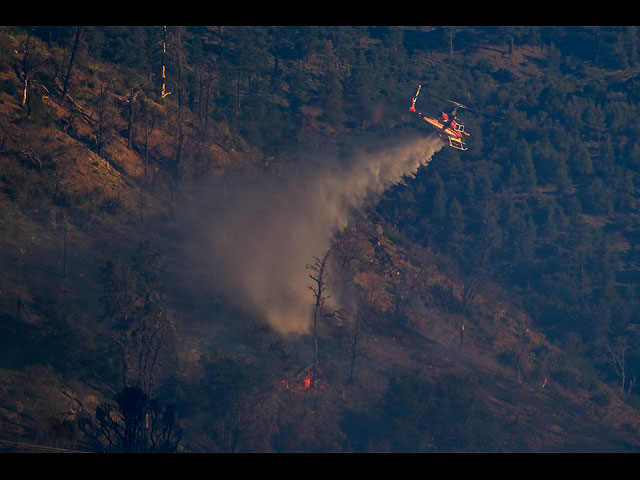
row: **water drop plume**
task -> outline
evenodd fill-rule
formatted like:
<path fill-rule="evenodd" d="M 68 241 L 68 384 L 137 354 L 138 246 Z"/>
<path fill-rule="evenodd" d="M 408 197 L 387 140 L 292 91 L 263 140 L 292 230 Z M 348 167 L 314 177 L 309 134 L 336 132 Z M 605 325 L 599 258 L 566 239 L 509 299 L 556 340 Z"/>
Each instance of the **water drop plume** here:
<path fill-rule="evenodd" d="M 443 145 L 437 136 L 402 142 L 392 147 L 370 151 L 362 149 L 346 158 L 324 159 L 277 176 L 264 175 L 259 178 L 226 178 L 223 184 L 211 188 L 201 203 L 207 210 L 202 223 L 206 224 L 206 251 L 216 291 L 227 296 L 240 306 L 264 317 L 273 328 L 283 333 L 305 333 L 309 331 L 311 306 L 313 301 L 307 267 L 329 247 L 334 234 L 348 225 L 352 212 L 376 201 L 385 189 L 415 175 L 420 167 L 426 165 Z"/>

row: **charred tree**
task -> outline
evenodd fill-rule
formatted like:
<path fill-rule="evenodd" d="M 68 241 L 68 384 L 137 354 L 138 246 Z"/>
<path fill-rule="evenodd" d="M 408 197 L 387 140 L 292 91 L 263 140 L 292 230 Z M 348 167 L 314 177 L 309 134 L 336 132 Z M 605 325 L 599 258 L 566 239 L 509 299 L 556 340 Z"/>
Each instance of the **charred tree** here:
<path fill-rule="evenodd" d="M 500 245 L 501 240 L 500 233 L 497 223 L 497 203 L 492 199 L 486 199 L 481 202 L 480 209 L 480 217 L 481 215 L 479 230 L 475 237 L 475 247 L 472 252 L 468 261 L 467 269 L 468 269 L 461 296 L 461 302 L 463 311 L 465 311 L 470 307 L 478 293 L 484 288 L 491 277 L 495 268 L 492 262 L 492 254 Z"/>
<path fill-rule="evenodd" d="M 122 389 L 131 386 L 139 387 L 145 392 L 152 392 L 159 359 L 173 328 L 172 314 L 166 306 L 165 297 L 166 292 L 163 281 L 164 267 L 162 255 L 147 243 L 141 243 L 138 248 L 130 264 L 119 258 L 108 262 L 101 271 L 101 279 L 103 286 L 102 304 L 104 313 L 103 318 L 108 322 L 112 332 L 111 338 L 119 348 L 120 354 Z"/>
<path fill-rule="evenodd" d="M 149 142 L 155 127 L 158 114 L 156 109 L 150 100 L 142 98 L 144 99 L 140 101 L 141 113 L 144 118 L 143 139 L 142 141 L 144 145 L 143 147 L 144 153 L 143 155 L 145 167 L 149 167 Z"/>
<path fill-rule="evenodd" d="M 72 48 L 69 62 L 63 84 L 62 92 L 61 97 L 61 103 L 63 106 L 67 95 L 71 77 L 72 71 L 74 64 L 82 31 L 81 27 L 77 26 L 74 38 L 74 42 Z"/>
<path fill-rule="evenodd" d="M 610 364 L 614 371 L 620 382 L 619 387 L 621 392 L 624 393 L 627 382 L 627 371 L 626 358 L 630 349 L 630 346 L 627 338 L 620 336 L 611 341 L 606 342 L 604 348 Z M 629 387 L 629 392 L 635 381 L 635 379 Z"/>
<path fill-rule="evenodd" d="M 162 72 L 161 77 L 162 81 L 161 92 L 161 98 L 163 99 L 171 93 L 166 91 L 166 61 L 167 31 L 167 27 L 163 25 L 163 30 L 162 41 L 163 45 L 162 54 Z"/>
<path fill-rule="evenodd" d="M 28 94 L 37 86 L 47 91 L 43 84 L 36 79 L 41 72 L 41 68 L 47 61 L 47 55 L 43 50 L 41 45 L 32 34 L 32 29 L 28 28 L 22 59 L 20 66 L 20 80 L 22 84 L 22 92 L 21 105 L 26 111 L 27 117 L 31 117 L 34 101 L 38 96 Z"/>
<path fill-rule="evenodd" d="M 173 453 L 178 451 L 181 436 L 181 432 L 172 406 L 162 407 L 157 400 L 149 398 L 142 390 L 136 387 L 126 387 L 115 397 L 115 404 L 103 403 L 95 409 L 95 418 L 85 417 L 80 420 L 79 425 L 80 430 L 86 435 L 90 445 L 94 451 L 101 453 Z"/>
<path fill-rule="evenodd" d="M 183 173 L 184 167 L 183 163 L 184 159 L 184 119 L 186 107 L 186 96 L 184 83 L 187 75 L 186 64 L 182 47 L 182 31 L 180 27 L 174 27 L 169 38 L 172 46 L 171 53 L 172 62 L 176 78 L 175 84 L 176 88 L 176 100 L 177 104 L 175 126 L 176 124 L 175 141 L 174 176 L 177 181 L 180 181 Z M 165 96 L 166 92 L 162 94 Z"/>
<path fill-rule="evenodd" d="M 27 36 L 25 44 L 25 49 L 23 57 L 22 65 L 23 85 L 23 90 L 22 105 L 25 106 L 27 105 L 27 93 L 29 88 L 30 74 L 30 61 L 29 51 L 31 35 L 31 30 L 29 30 Z"/>
<path fill-rule="evenodd" d="M 103 151 L 105 146 L 109 145 L 115 135 L 115 127 L 117 116 L 117 112 L 113 103 L 112 92 L 108 89 L 107 80 L 103 79 L 100 83 L 98 95 L 95 100 L 96 104 L 97 119 L 94 126 L 94 140 L 95 151 L 99 156 L 103 156 Z"/>
<path fill-rule="evenodd" d="M 356 362 L 359 356 L 360 352 L 360 346 L 359 342 L 361 333 L 362 313 L 362 309 L 359 305 L 355 313 L 352 334 L 350 340 L 350 361 L 349 380 L 352 381 L 354 380 Z"/>
<path fill-rule="evenodd" d="M 311 388 L 315 388 L 318 368 L 318 324 L 320 319 L 325 313 L 325 303 L 328 298 L 327 291 L 327 285 L 326 281 L 327 273 L 328 260 L 331 253 L 331 249 L 326 250 L 321 258 L 316 258 L 314 263 L 306 268 L 312 272 L 309 275 L 313 282 L 309 287 L 313 293 L 314 299 L 312 322 L 313 346 L 312 374 L 311 383 Z"/>
<path fill-rule="evenodd" d="M 127 144 L 128 148 L 132 148 L 133 144 L 133 128 L 134 124 L 135 104 L 137 99 L 138 89 L 134 85 L 130 90 L 128 102 L 128 106 L 127 131 Z"/>

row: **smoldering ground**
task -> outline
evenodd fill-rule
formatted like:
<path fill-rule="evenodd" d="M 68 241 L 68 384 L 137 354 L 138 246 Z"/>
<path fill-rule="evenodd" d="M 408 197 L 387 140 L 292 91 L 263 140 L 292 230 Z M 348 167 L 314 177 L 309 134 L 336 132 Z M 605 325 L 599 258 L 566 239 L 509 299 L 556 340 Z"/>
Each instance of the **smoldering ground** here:
<path fill-rule="evenodd" d="M 224 295 L 238 306 L 266 319 L 274 329 L 283 333 L 305 333 L 309 331 L 313 300 L 308 267 L 330 247 L 333 235 L 348 225 L 352 212 L 376 201 L 384 190 L 408 177 L 414 176 L 420 167 L 427 164 L 443 144 L 437 136 L 403 141 L 386 148 L 358 148 L 348 155 L 316 161 L 302 159 L 292 168 L 277 176 L 267 174 L 249 177 L 225 178 L 208 187 L 198 200 L 197 228 L 201 236 L 199 256 L 210 271 L 212 293 Z"/>

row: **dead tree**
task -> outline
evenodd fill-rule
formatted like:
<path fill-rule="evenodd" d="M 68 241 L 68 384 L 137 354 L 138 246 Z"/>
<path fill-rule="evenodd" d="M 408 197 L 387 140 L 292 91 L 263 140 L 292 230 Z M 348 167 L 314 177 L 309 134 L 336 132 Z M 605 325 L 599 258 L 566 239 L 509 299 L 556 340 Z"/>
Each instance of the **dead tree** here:
<path fill-rule="evenodd" d="M 23 92 L 22 105 L 25 106 L 27 102 L 27 94 L 29 87 L 30 73 L 31 75 L 30 66 L 29 50 L 30 44 L 31 34 L 31 30 L 29 30 L 25 44 L 25 49 L 23 57 L 22 65 L 23 85 Z"/>
<path fill-rule="evenodd" d="M 354 316 L 353 330 L 352 335 L 350 339 L 350 370 L 349 377 L 350 381 L 354 381 L 354 375 L 356 362 L 358 357 L 360 353 L 360 347 L 359 342 L 361 334 L 362 312 L 360 305 L 358 305 L 357 309 Z"/>
<path fill-rule="evenodd" d="M 163 25 L 163 31 L 162 40 L 163 44 L 162 57 L 162 77 L 161 98 L 163 99 L 171 93 L 166 91 L 166 55 L 167 33 L 167 27 Z"/>
<path fill-rule="evenodd" d="M 476 240 L 476 245 L 469 261 L 468 272 L 464 281 L 463 290 L 461 297 L 462 308 L 466 311 L 471 305 L 477 295 L 484 287 L 493 274 L 494 268 L 491 261 L 491 254 L 499 245 L 501 240 L 499 236 L 499 232 L 496 226 L 497 218 L 497 202 L 493 199 L 486 199 L 481 206 L 481 221 L 482 228 Z"/>
<path fill-rule="evenodd" d="M 101 269 L 100 277 L 103 287 L 102 303 L 104 320 L 108 322 L 112 330 L 111 339 L 118 347 L 121 365 L 121 388 L 136 386 L 148 393 L 153 390 L 155 377 L 161 354 L 169 354 L 166 348 L 173 332 L 173 316 L 166 303 L 166 290 L 164 284 L 164 261 L 160 252 L 147 243 L 140 243 L 130 265 L 120 258 L 110 261 Z"/>
<path fill-rule="evenodd" d="M 184 113 L 186 93 L 185 88 L 185 79 L 188 73 L 184 60 L 184 56 L 182 42 L 182 31 L 181 27 L 176 26 L 169 33 L 168 41 L 170 41 L 172 66 L 175 72 L 176 106 L 176 115 L 175 124 L 176 128 L 175 135 L 175 157 L 173 162 L 175 169 L 174 174 L 176 180 L 180 180 L 182 176 L 184 168 L 183 162 L 184 162 L 185 135 L 184 130 Z M 163 65 L 163 89 L 162 98 L 169 94 L 164 91 L 164 62 Z M 166 44 L 162 49 L 166 52 Z M 165 39 L 167 34 L 165 26 Z"/>
<path fill-rule="evenodd" d="M 99 93 L 96 99 L 97 120 L 94 132 L 96 152 L 99 156 L 103 154 L 103 149 L 112 139 L 114 135 L 114 129 L 116 117 L 116 113 L 110 91 L 108 89 L 107 80 L 103 79 L 100 83 L 99 89 Z"/>
<path fill-rule="evenodd" d="M 526 323 L 526 319 L 524 316 L 517 319 L 516 332 L 516 339 L 517 341 L 512 350 L 514 366 L 517 376 L 517 381 L 522 384 L 525 375 L 529 373 L 530 367 L 529 362 L 532 346 L 529 334 L 529 329 Z"/>
<path fill-rule="evenodd" d="M 313 282 L 309 287 L 314 296 L 313 321 L 313 358 L 312 369 L 311 388 L 315 388 L 318 358 L 318 324 L 319 320 L 324 314 L 326 300 L 329 298 L 326 293 L 327 289 L 326 279 L 328 259 L 331 252 L 331 248 L 325 251 L 321 258 L 316 258 L 314 263 L 306 268 L 312 272 L 309 275 Z"/>
<path fill-rule="evenodd" d="M 618 337 L 605 345 L 606 353 L 608 354 L 610 365 L 611 365 L 620 381 L 620 391 L 624 394 L 626 382 L 626 357 L 629 346 L 627 340 L 623 337 Z M 635 382 L 635 378 L 629 389 L 629 391 Z"/>
<path fill-rule="evenodd" d="M 141 113 L 144 118 L 143 140 L 144 146 L 144 163 L 145 167 L 149 167 L 149 142 L 155 127 L 158 113 L 154 105 L 150 100 L 143 98 L 140 102 Z"/>
<path fill-rule="evenodd" d="M 128 102 L 128 106 L 127 133 L 127 144 L 128 148 L 132 148 L 133 144 L 133 133 L 134 121 L 135 103 L 137 99 L 138 90 L 136 86 L 131 87 Z"/>
<path fill-rule="evenodd" d="M 34 78 L 37 74 L 40 67 L 47 61 L 47 57 L 43 52 L 38 43 L 32 37 L 31 29 L 28 29 L 25 44 L 24 51 L 20 67 L 21 69 L 20 75 L 23 89 L 21 103 L 23 108 L 26 109 L 27 116 L 31 116 L 32 102 L 31 103 L 32 96 L 28 93 L 36 86 L 41 86 L 46 92 L 46 88 Z"/>
<path fill-rule="evenodd" d="M 553 353 L 547 353 L 542 359 L 541 363 L 540 370 L 542 381 L 540 388 L 540 390 L 543 390 L 547 384 L 550 378 L 552 371 L 557 365 L 558 361 L 557 356 Z"/>
<path fill-rule="evenodd" d="M 181 437 L 181 433 L 173 406 L 162 407 L 157 400 L 149 398 L 142 390 L 136 387 L 127 387 L 117 395 L 115 404 L 102 403 L 95 409 L 95 419 L 85 415 L 79 420 L 79 428 L 86 436 L 93 450 L 100 453 L 172 453 L 178 451 Z"/>
<path fill-rule="evenodd" d="M 70 82 L 71 75 L 79 43 L 82 32 L 81 26 L 77 26 L 74 41 L 66 74 L 64 80 L 60 102 L 63 106 L 66 98 Z"/>

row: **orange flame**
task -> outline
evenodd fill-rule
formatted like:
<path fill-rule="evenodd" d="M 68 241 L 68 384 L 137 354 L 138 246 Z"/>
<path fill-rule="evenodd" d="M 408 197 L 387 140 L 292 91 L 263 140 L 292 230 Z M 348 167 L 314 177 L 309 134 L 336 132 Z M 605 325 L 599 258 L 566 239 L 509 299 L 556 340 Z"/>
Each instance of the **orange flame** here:
<path fill-rule="evenodd" d="M 312 385 L 313 374 L 309 371 L 304 377 L 301 384 L 297 381 L 295 382 L 299 384 L 296 386 L 296 390 L 300 391 L 304 391 L 310 389 Z M 281 390 L 290 390 L 290 384 L 288 380 L 284 379 L 280 380 Z M 315 385 L 322 390 L 325 387 L 322 385 Z"/>
<path fill-rule="evenodd" d="M 298 390 L 306 390 L 310 388 L 311 387 L 312 373 L 307 373 L 305 377 L 303 379 L 303 384 L 298 386 Z"/>

